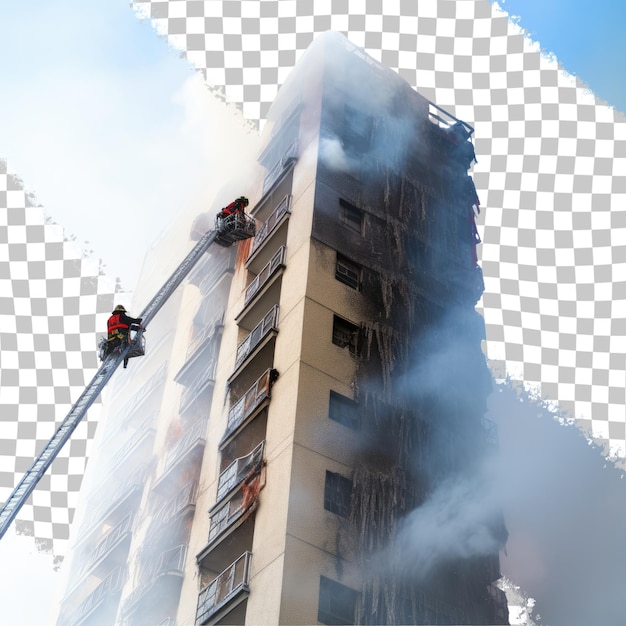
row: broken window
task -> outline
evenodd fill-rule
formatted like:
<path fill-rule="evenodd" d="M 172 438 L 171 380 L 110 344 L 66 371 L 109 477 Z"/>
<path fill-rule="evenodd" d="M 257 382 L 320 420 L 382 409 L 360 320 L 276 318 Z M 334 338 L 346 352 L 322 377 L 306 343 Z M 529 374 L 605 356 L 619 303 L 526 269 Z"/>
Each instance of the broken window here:
<path fill-rule="evenodd" d="M 318 621 L 324 624 L 334 625 L 341 624 L 355 624 L 355 611 L 359 593 L 353 589 L 324 576 L 320 576 L 320 586 L 318 612 Z"/>
<path fill-rule="evenodd" d="M 341 474 L 326 471 L 325 489 L 324 496 L 324 508 L 345 518 L 349 517 L 352 488 L 352 481 Z"/>
<path fill-rule="evenodd" d="M 357 349 L 358 327 L 354 324 L 346 320 L 335 315 L 333 318 L 333 331 L 332 342 L 337 345 L 343 348 L 348 348 L 351 353 L 355 354 Z"/>
<path fill-rule="evenodd" d="M 357 264 L 351 261 L 337 252 L 336 271 L 335 275 L 336 279 L 356 290 L 360 289 L 362 273 L 362 268 Z"/>
<path fill-rule="evenodd" d="M 364 213 L 355 206 L 340 198 L 339 202 L 340 206 L 339 213 L 340 221 L 347 227 L 361 235 L 363 234 Z"/>
<path fill-rule="evenodd" d="M 358 409 L 358 404 L 353 400 L 331 390 L 330 392 L 329 411 L 329 418 L 342 424 L 350 428 L 358 429 L 360 424 L 360 419 Z"/>

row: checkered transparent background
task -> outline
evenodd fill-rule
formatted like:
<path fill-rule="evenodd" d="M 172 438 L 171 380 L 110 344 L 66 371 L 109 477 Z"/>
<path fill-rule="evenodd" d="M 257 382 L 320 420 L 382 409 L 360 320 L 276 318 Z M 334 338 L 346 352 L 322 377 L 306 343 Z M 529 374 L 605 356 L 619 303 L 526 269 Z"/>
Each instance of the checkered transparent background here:
<path fill-rule="evenodd" d="M 621 280 L 626 260 L 626 246 L 621 244 L 626 223 L 623 207 L 626 199 L 626 126 L 624 116 L 599 101 L 536 46 L 490 0 L 136 0 L 132 5 L 140 19 L 146 19 L 202 73 L 209 87 L 240 106 L 246 118 L 260 126 L 279 86 L 315 35 L 330 29 L 344 33 L 352 42 L 400 74 L 430 100 L 474 126 L 478 163 L 472 171 L 483 207 L 480 225 L 483 241 L 481 252 L 486 288 L 481 311 L 486 319 L 489 361 L 499 376 L 509 374 L 578 419 L 577 424 L 620 459 L 626 456 L 625 378 L 626 282 Z M 31 384 L 19 368 L 8 391 L 14 404 Z M 26 440 L 21 445 L 34 447 L 33 437 L 18 431 L 15 416 L 12 437 Z M 84 465 L 84 453 L 70 450 L 68 460 Z M 83 446 L 90 433 L 76 434 L 72 445 Z M 20 407 L 20 423 L 28 411 L 28 403 Z M 76 474 L 57 470 L 66 482 Z M 51 501 L 42 508 L 64 509 Z"/>
<path fill-rule="evenodd" d="M 62 227 L 47 221 L 44 211 L 24 189 L 22 182 L 0 160 L 0 499 L 4 501 L 52 435 L 98 367 L 96 352 L 97 333 L 114 305 L 115 281 L 99 273 L 99 260 L 83 256 L 80 248 L 67 238 Z M 65 552 L 72 517 L 100 407 L 95 405 L 75 432 L 75 436 L 61 452 L 15 521 L 17 531 L 34 537 L 40 548 L 60 556 Z"/>

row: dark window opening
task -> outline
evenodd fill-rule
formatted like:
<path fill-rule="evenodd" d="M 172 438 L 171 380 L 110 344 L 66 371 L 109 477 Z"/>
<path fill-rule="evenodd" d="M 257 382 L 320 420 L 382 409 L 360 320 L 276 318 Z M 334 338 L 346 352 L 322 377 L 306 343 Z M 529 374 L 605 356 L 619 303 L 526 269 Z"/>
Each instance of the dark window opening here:
<path fill-rule="evenodd" d="M 339 211 L 340 221 L 347 227 L 361 235 L 363 234 L 363 229 L 364 215 L 362 211 L 355 206 L 344 200 L 340 199 L 339 201 L 340 207 Z"/>
<path fill-rule="evenodd" d="M 362 272 L 362 268 L 357 264 L 351 261 L 338 253 L 336 263 L 336 269 L 335 278 L 345 284 L 356 290 L 359 290 L 361 286 Z"/>
<path fill-rule="evenodd" d="M 349 518 L 352 489 L 352 481 L 341 474 L 326 471 L 326 475 L 324 497 L 324 508 L 329 511 L 345 518 Z"/>
<path fill-rule="evenodd" d="M 346 320 L 335 315 L 333 319 L 333 331 L 332 342 L 337 345 L 343 348 L 348 348 L 351 354 L 356 354 L 357 349 L 358 327 L 354 324 Z"/>
<path fill-rule="evenodd" d="M 353 429 L 359 429 L 360 421 L 357 402 L 349 398 L 330 390 L 329 413 L 329 418 Z"/>
<path fill-rule="evenodd" d="M 369 150 L 371 143 L 373 124 L 373 120 L 372 116 L 366 114 L 346 104 L 344 111 L 344 144 L 347 149 L 362 152 Z"/>
<path fill-rule="evenodd" d="M 321 623 L 330 625 L 355 624 L 355 613 L 358 596 L 358 592 L 353 589 L 326 577 L 320 575 L 320 585 L 318 615 L 318 619 Z"/>

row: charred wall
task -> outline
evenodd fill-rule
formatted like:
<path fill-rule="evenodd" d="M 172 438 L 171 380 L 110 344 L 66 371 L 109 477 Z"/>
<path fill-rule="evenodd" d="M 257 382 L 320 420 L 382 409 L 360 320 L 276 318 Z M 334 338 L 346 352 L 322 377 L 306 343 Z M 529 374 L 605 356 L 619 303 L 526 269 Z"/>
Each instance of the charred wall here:
<path fill-rule="evenodd" d="M 383 624 L 497 623 L 486 587 L 500 576 L 497 548 L 458 558 L 443 556 L 425 568 L 417 567 L 396 539 L 404 518 L 422 506 L 441 485 L 477 472 L 490 450 L 482 423 L 492 380 L 481 349 L 485 326 L 474 308 L 484 288 L 475 253 L 477 238 L 474 219 L 479 202 L 468 170 L 474 156 L 466 126 L 439 126 L 428 119 L 428 103 L 401 81 L 352 59 L 348 74 L 339 60 L 327 72 L 322 114 L 312 237 L 354 263 L 362 272 L 358 287 L 366 306 L 366 319 L 351 320 L 358 324 L 356 395 L 360 412 L 359 455 L 354 467 L 351 518 L 340 542 L 357 555 L 363 577 L 358 613 L 358 623 Z M 497 512 L 487 521 L 500 544 L 506 540 L 506 531 Z M 365 92 L 373 97 L 354 98 Z"/>

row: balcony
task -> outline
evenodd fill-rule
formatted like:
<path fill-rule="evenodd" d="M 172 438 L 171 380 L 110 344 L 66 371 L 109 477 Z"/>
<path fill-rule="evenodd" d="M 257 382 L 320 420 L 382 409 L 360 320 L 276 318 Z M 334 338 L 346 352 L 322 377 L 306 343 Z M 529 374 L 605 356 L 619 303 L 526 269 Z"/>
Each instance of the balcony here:
<path fill-rule="evenodd" d="M 149 416 L 134 433 L 111 458 L 109 466 L 112 470 L 120 466 L 122 462 L 132 455 L 132 461 L 131 465 L 133 469 L 137 469 L 137 464 L 142 462 L 147 449 L 149 440 L 154 436 L 156 423 L 158 416 L 157 412 Z M 129 466 L 125 466 L 125 472 L 129 473 L 132 471 Z"/>
<path fill-rule="evenodd" d="M 173 445 L 173 447 L 166 453 L 162 470 L 153 487 L 158 493 L 167 494 L 178 489 L 178 473 L 171 472 L 172 468 L 176 467 L 184 463 L 187 466 L 191 467 L 197 464 L 198 471 L 202 451 L 206 443 L 205 436 L 207 425 L 206 419 L 195 423 L 187 433 Z"/>
<path fill-rule="evenodd" d="M 290 213 L 291 195 L 286 195 L 259 229 L 255 236 L 254 241 L 250 255 L 251 258 L 255 253 L 270 236 L 282 222 L 282 218 Z"/>
<path fill-rule="evenodd" d="M 170 599 L 174 587 L 179 589 L 183 578 L 187 552 L 187 545 L 180 545 L 161 553 L 154 566 L 143 572 L 142 578 L 145 582 L 132 591 L 127 598 L 123 607 L 123 613 L 127 616 L 139 608 L 145 602 L 149 605 L 145 612 L 159 608 L 155 605 L 161 601 L 166 601 Z"/>
<path fill-rule="evenodd" d="M 283 245 L 274 255 L 270 261 L 266 264 L 245 291 L 244 307 L 248 305 L 253 298 L 260 292 L 279 268 L 284 266 L 286 248 Z"/>
<path fill-rule="evenodd" d="M 126 484 L 120 491 L 120 495 L 116 497 L 113 501 L 107 500 L 101 502 L 99 506 L 91 509 L 89 514 L 82 522 L 77 538 L 77 542 L 80 542 L 95 530 L 98 523 L 101 525 L 108 521 L 118 522 L 119 511 L 127 511 L 130 503 L 139 497 L 143 490 L 143 483 L 137 478 L 130 484 Z"/>
<path fill-rule="evenodd" d="M 101 566 L 113 553 L 116 549 L 130 539 L 132 529 L 133 515 L 129 514 L 105 535 L 89 555 L 87 561 L 81 571 L 81 576 L 84 576 L 87 572 L 92 571 L 96 572 L 97 566 Z M 126 562 L 126 554 L 125 550 L 120 561 L 115 565 L 119 565 Z"/>
<path fill-rule="evenodd" d="M 234 460 L 219 476 L 217 492 L 216 498 L 216 502 L 220 502 L 229 493 L 246 478 L 260 471 L 262 466 L 265 441 L 257 445 L 255 449 L 247 455 Z"/>
<path fill-rule="evenodd" d="M 277 328 L 279 307 L 275 304 L 261 321 L 255 327 L 238 347 L 236 356 L 235 371 L 241 366 L 248 356 L 252 354 L 253 352 L 271 332 L 278 332 Z"/>
<path fill-rule="evenodd" d="M 231 408 L 228 414 L 228 418 L 226 430 L 219 446 L 223 446 L 231 436 L 242 427 L 245 423 L 266 406 L 270 398 L 270 392 L 273 374 L 271 369 L 267 369 L 262 375 Z"/>
<path fill-rule="evenodd" d="M 190 343 L 187 350 L 186 359 L 188 362 L 193 357 L 200 347 L 203 347 L 218 331 L 222 329 L 224 322 L 225 310 L 221 309 L 206 325 L 202 331 L 196 335 Z"/>
<path fill-rule="evenodd" d="M 126 576 L 125 569 L 120 567 L 114 571 L 98 585 L 94 591 L 88 595 L 84 601 L 79 606 L 69 617 L 66 623 L 70 626 L 78 626 L 86 621 L 88 617 L 101 608 L 108 604 L 107 600 L 111 599 L 120 592 L 124 584 Z M 101 623 L 107 623 L 106 619 Z"/>
<path fill-rule="evenodd" d="M 249 576 L 251 553 L 247 551 L 221 573 L 206 587 L 199 594 L 196 616 L 196 626 L 214 623 L 226 613 L 246 598 L 249 591 Z"/>
<path fill-rule="evenodd" d="M 284 151 L 282 156 L 270 170 L 264 178 L 263 187 L 263 194 L 267 193 L 282 176 L 289 166 L 293 164 L 297 160 L 298 142 L 295 138 Z"/>
<path fill-rule="evenodd" d="M 215 288 L 222 278 L 233 273 L 235 266 L 235 256 L 229 252 L 223 255 L 216 255 L 207 258 L 204 263 L 192 271 L 189 277 L 189 282 L 197 286 L 202 296 L 206 296 Z M 215 227 L 211 222 L 211 230 Z"/>
<path fill-rule="evenodd" d="M 178 494 L 166 504 L 160 514 L 161 524 L 167 524 L 181 513 L 194 507 L 196 501 L 198 484 L 195 480 L 184 485 Z"/>
<path fill-rule="evenodd" d="M 201 397 L 206 389 L 210 386 L 212 387 L 215 381 L 217 363 L 215 360 L 205 368 L 201 369 L 196 375 L 194 379 L 189 382 L 181 395 L 180 409 L 180 413 L 184 414 L 190 409 L 197 399 Z"/>

